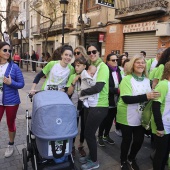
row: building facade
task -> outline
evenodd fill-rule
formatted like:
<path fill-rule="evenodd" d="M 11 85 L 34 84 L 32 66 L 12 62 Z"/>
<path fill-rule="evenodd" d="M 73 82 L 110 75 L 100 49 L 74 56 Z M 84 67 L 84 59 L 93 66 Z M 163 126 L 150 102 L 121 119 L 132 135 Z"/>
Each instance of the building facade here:
<path fill-rule="evenodd" d="M 157 49 L 162 47 L 165 48 L 169 47 L 170 33 L 169 15 L 170 9 L 170 0 L 115 0 L 115 8 L 109 8 L 100 4 L 96 4 L 96 0 L 83 0 L 82 18 L 83 22 L 83 31 L 78 27 L 81 23 L 80 18 L 81 14 L 80 7 L 81 0 L 68 0 L 69 2 L 64 25 L 64 43 L 70 45 L 74 48 L 81 43 L 81 37 L 84 36 L 84 45 L 86 48 L 89 43 L 97 43 L 100 48 L 101 57 L 106 57 L 109 53 L 113 52 L 117 54 L 121 54 L 126 51 L 129 52 L 130 57 L 141 51 L 146 51 L 148 58 L 155 56 Z M 23 36 L 26 37 L 27 41 L 22 40 L 23 46 L 23 51 L 29 50 L 29 54 L 33 49 L 41 56 L 41 52 L 48 52 L 52 55 L 53 51 L 58 47 L 62 45 L 62 33 L 63 15 L 60 8 L 60 2 L 57 0 L 50 1 L 42 0 L 22 0 L 20 6 L 19 4 L 20 10 L 19 20 L 23 20 L 25 23 L 25 30 L 23 30 Z"/>
<path fill-rule="evenodd" d="M 137 53 L 141 51 L 146 51 L 146 57 L 149 58 L 154 57 L 158 48 L 166 48 L 170 46 L 170 26 L 169 13 L 170 5 L 169 0 L 127 0 L 121 1 L 117 0 L 117 8 L 115 11 L 115 18 L 121 21 L 120 23 L 111 25 L 107 27 L 106 48 L 106 53 L 110 53 L 112 51 L 119 51 L 122 53 L 127 51 L 130 57 Z"/>

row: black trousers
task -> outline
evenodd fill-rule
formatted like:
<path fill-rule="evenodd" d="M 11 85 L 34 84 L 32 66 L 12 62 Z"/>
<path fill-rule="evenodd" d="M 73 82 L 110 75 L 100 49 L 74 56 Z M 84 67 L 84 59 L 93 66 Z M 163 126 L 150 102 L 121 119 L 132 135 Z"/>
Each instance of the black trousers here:
<path fill-rule="evenodd" d="M 110 130 L 112 126 L 114 118 L 115 118 L 117 112 L 117 108 L 109 108 L 108 110 L 108 114 L 107 115 L 102 122 L 99 127 L 99 132 L 98 136 L 103 136 L 103 132 L 105 137 L 106 136 L 109 135 Z"/>
<path fill-rule="evenodd" d="M 84 143 L 84 131 L 85 127 L 84 122 L 84 109 L 81 109 L 80 113 L 79 111 L 79 117 L 77 117 L 77 127 L 79 124 L 79 118 L 81 122 L 80 123 L 80 143 Z M 73 138 L 73 143 L 75 143 L 75 138 Z"/>
<path fill-rule="evenodd" d="M 36 62 L 32 62 L 32 71 L 35 71 L 36 73 Z"/>
<path fill-rule="evenodd" d="M 168 135 L 164 135 L 163 137 L 159 137 L 156 135 L 154 135 L 154 139 L 156 150 L 156 151 L 153 161 L 153 170 L 164 170 L 165 168 L 166 163 L 168 159 L 170 148 L 170 134 L 166 134 Z"/>
<path fill-rule="evenodd" d="M 122 133 L 122 138 L 121 149 L 121 153 L 120 158 L 122 163 L 123 162 L 127 161 L 127 157 L 128 158 L 132 160 L 135 159 L 135 158 L 143 143 L 144 137 L 144 128 L 141 126 L 131 126 L 120 124 L 120 126 Z M 132 139 L 133 137 L 133 141 Z M 131 145 L 131 149 L 130 147 Z M 130 153 L 128 152 L 130 151 Z M 129 156 L 128 154 L 129 153 Z"/>
<path fill-rule="evenodd" d="M 92 161 L 95 162 L 97 161 L 97 146 L 96 137 L 95 135 L 98 128 L 101 123 L 106 116 L 108 112 L 108 107 L 89 107 L 91 108 L 86 109 L 88 108 L 83 109 L 85 110 L 84 114 L 85 126 L 85 131 L 84 133 L 85 137 L 89 150 L 89 154 Z"/>

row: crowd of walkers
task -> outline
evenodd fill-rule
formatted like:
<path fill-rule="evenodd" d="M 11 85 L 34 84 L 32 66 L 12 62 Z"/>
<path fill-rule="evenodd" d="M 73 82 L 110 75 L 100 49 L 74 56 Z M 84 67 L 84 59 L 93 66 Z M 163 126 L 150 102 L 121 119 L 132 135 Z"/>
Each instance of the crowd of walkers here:
<path fill-rule="evenodd" d="M 58 89 L 68 94 L 69 97 L 77 109 L 77 122 L 80 123 L 80 138 L 79 145 L 75 146 L 75 138 L 73 141 L 72 155 L 75 156 L 75 148 L 77 147 L 80 155 L 79 162 L 82 163 L 81 170 L 89 170 L 99 168 L 99 162 L 97 156 L 97 143 L 100 147 L 104 147 L 106 142 L 113 145 L 115 142 L 109 135 L 113 122 L 115 125 L 115 131 L 122 139 L 120 153 L 120 165 L 122 170 L 139 170 L 140 168 L 137 164 L 136 157 L 142 146 L 145 133 L 151 135 L 152 142 L 154 142 L 153 170 L 164 170 L 168 159 L 170 148 L 170 58 L 170 48 L 164 49 L 158 49 L 157 56 L 153 59 L 147 59 L 146 51 L 142 51 L 133 56 L 128 56 L 127 52 L 119 56 L 113 53 L 107 54 L 105 63 L 101 58 L 99 47 L 95 44 L 89 44 L 86 49 L 82 46 L 77 46 L 74 50 L 70 45 L 65 45 L 56 49 L 53 54 L 49 61 L 36 76 L 31 87 L 30 93 L 34 95 L 36 91 L 36 86 L 42 77 L 46 77 L 41 90 L 49 90 L 51 86 L 57 86 Z M 1 82 L 0 103 L 0 120 L 6 109 L 9 138 L 8 148 L 5 153 L 5 157 L 10 157 L 13 153 L 14 140 L 16 131 L 15 120 L 18 107 L 20 102 L 17 89 L 24 87 L 24 79 L 20 70 L 17 65 L 10 60 L 10 46 L 6 43 L 0 42 L 0 78 Z M 152 101 L 152 106 L 151 129 L 149 132 L 145 130 L 141 123 L 143 111 L 149 101 Z M 89 152 L 87 154 L 84 149 L 84 141 L 86 140 Z M 34 50 L 31 58 L 36 60 L 36 54 Z M 36 68 L 36 61 L 33 67 Z M 74 57 L 74 62 L 70 64 Z M 96 138 L 97 129 L 98 133 Z"/>

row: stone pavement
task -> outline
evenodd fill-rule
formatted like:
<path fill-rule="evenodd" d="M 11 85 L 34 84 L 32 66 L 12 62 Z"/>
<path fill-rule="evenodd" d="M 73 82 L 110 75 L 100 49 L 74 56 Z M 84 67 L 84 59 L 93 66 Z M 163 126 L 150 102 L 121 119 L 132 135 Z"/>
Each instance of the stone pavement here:
<path fill-rule="evenodd" d="M 0 170 L 21 170 L 22 168 L 22 148 L 24 148 L 26 143 L 26 121 L 25 117 L 26 111 L 27 108 L 30 112 L 32 103 L 28 100 L 27 99 L 27 94 L 31 88 L 32 82 L 36 74 L 37 73 L 33 73 L 30 71 L 26 72 L 26 68 L 25 64 L 23 69 L 22 69 L 25 80 L 25 86 L 24 88 L 20 90 L 20 95 L 22 103 L 20 105 L 17 116 L 16 123 L 17 127 L 17 131 L 15 141 L 15 151 L 13 155 L 9 158 L 4 158 L 4 153 L 6 149 L 8 141 L 7 128 L 6 123 L 5 116 L 4 116 L 0 125 Z M 115 141 L 115 145 L 111 145 L 107 144 L 106 145 L 105 147 L 98 147 L 98 159 L 100 163 L 100 165 L 99 170 L 120 170 L 120 166 L 119 162 L 120 152 L 121 137 L 119 137 L 115 134 L 114 130 L 114 126 L 113 125 L 110 135 Z M 138 154 L 137 157 L 137 161 L 140 167 L 140 170 L 151 170 L 152 166 L 151 161 L 149 157 L 152 150 L 150 144 L 150 139 L 147 138 L 146 137 L 142 148 Z M 78 156 L 78 151 L 76 151 L 76 155 L 75 162 L 76 166 L 80 169 L 80 163 L 78 162 L 79 154 Z M 39 90 L 44 80 L 44 78 L 43 77 L 37 87 Z M 28 170 L 32 170 L 30 161 L 28 164 Z M 76 141 L 77 147 L 79 137 L 77 137 Z M 88 151 L 87 146 L 85 143 L 85 150 Z M 37 69 L 40 70 L 40 68 Z"/>

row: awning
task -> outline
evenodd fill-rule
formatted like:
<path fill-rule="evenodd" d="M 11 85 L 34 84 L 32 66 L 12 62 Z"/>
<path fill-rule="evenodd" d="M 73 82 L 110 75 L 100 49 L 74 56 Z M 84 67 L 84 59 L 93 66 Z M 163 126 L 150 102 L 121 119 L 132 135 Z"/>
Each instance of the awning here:
<path fill-rule="evenodd" d="M 85 29 L 84 31 L 85 35 L 86 33 L 97 32 L 106 32 L 106 28 L 96 28 L 92 29 Z M 76 35 L 81 34 L 81 31 L 74 31 L 68 34 L 72 35 Z"/>

